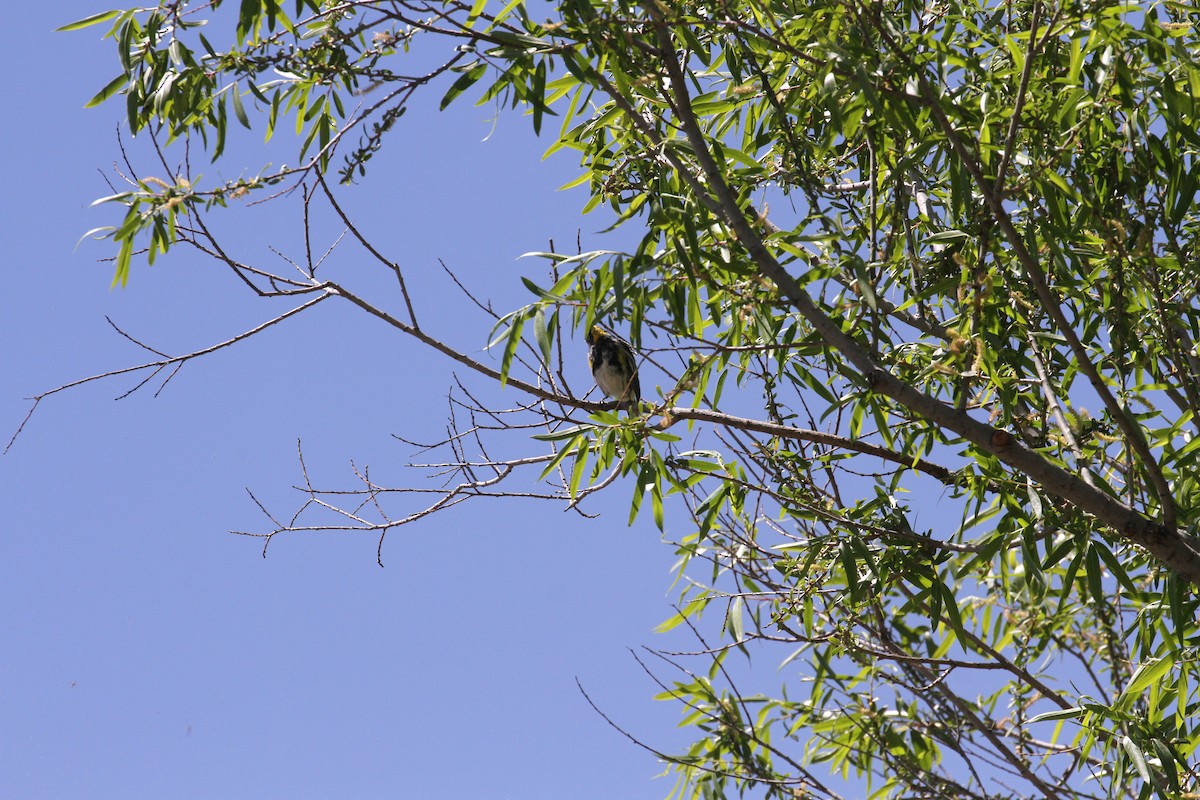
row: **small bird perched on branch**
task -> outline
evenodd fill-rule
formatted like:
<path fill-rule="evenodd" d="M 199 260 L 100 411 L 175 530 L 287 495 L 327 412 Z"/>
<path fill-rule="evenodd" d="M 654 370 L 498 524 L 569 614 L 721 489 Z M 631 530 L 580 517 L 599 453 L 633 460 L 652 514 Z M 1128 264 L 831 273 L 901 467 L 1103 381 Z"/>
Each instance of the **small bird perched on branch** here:
<path fill-rule="evenodd" d="M 588 359 L 596 383 L 605 395 L 616 399 L 620 405 L 628 407 L 640 402 L 640 391 L 635 352 L 629 343 L 599 324 L 594 324 L 586 336 L 586 341 L 589 346 Z"/>

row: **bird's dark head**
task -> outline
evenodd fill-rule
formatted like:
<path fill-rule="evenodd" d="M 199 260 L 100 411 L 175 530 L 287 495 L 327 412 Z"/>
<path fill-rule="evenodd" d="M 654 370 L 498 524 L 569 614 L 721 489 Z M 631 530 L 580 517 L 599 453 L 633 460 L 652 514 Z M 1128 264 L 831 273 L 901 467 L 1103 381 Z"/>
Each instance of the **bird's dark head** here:
<path fill-rule="evenodd" d="M 586 343 L 590 346 L 595 344 L 598 341 L 606 337 L 612 336 L 611 332 L 599 324 L 594 324 L 589 330 L 585 338 Z"/>

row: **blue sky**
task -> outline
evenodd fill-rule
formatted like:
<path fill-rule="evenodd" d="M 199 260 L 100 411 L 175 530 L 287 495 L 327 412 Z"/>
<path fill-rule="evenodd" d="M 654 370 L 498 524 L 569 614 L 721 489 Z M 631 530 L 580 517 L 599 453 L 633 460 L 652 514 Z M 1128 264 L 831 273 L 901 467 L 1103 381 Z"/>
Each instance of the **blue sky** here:
<path fill-rule="evenodd" d="M 577 677 L 610 716 L 657 746 L 678 745 L 679 708 L 650 699 L 656 691 L 626 649 L 667 644 L 651 629 L 670 614 L 672 553 L 647 518 L 627 528 L 628 487 L 593 502 L 594 521 L 539 504 L 471 504 L 390 535 L 380 569 L 372 537 L 317 535 L 279 538 L 264 560 L 258 542 L 227 531 L 265 527 L 245 488 L 282 512 L 296 505 L 297 439 L 312 473 L 326 485 L 352 483 L 350 460 L 400 484 L 414 452 L 391 437 L 434 438 L 443 430 L 453 365 L 347 307 L 329 304 L 245 344 L 185 366 L 157 398 L 147 390 L 114 403 L 136 381 L 116 378 L 48 398 L 0 465 L 0 602 L 0 797 L 179 798 L 439 797 L 444 798 L 659 798 L 671 790 L 656 760 L 608 727 L 578 694 Z M 9 186 L 2 201 L 6 256 L 0 422 L 5 441 L 28 410 L 27 396 L 88 375 L 137 363 L 144 354 L 109 328 L 106 316 L 144 342 L 173 353 L 212 344 L 254 326 L 284 308 L 248 297 L 230 274 L 188 251 L 135 270 L 127 289 L 110 289 L 109 245 L 77 240 L 86 230 L 115 221 L 115 209 L 88 208 L 113 179 L 119 104 L 86 111 L 82 105 L 117 72 L 113 50 L 100 29 L 54 34 L 55 27 L 107 8 L 108 4 L 67 1 L 26 4 L 1 34 L 14 69 L 3 85 Z M 439 90 L 406 117 L 365 183 L 346 197 L 358 219 L 406 266 L 430 328 L 479 353 L 491 324 L 467 313 L 438 266 L 439 257 L 504 308 L 523 302 L 518 254 L 546 248 L 549 237 L 568 247 L 581 227 L 585 249 L 615 244 L 595 235 L 605 220 L 577 215 L 585 196 L 553 190 L 577 175 L 570 157 L 539 160 L 549 141 L 533 139 L 527 122 L 508 114 L 492 130 L 491 110 L 464 103 L 438 115 Z M 270 246 L 298 253 L 297 226 L 289 214 L 233 209 L 218 218 L 241 253 L 268 262 Z M 282 150 L 198 169 L 223 178 L 296 156 Z M 577 386 L 588 381 L 582 344 L 579 348 Z M 235 145 L 253 154 L 257 131 Z"/>

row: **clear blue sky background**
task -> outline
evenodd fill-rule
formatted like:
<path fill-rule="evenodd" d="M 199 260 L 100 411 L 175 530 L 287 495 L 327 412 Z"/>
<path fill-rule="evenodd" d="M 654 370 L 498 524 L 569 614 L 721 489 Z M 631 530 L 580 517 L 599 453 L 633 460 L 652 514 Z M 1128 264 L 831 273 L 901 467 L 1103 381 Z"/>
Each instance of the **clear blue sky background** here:
<path fill-rule="evenodd" d="M 301 439 L 314 476 L 326 485 L 351 484 L 350 459 L 399 484 L 414 453 L 389 434 L 432 439 L 442 430 L 453 366 L 344 305 L 323 307 L 246 344 L 186 366 L 157 399 L 148 391 L 114 402 L 134 381 L 116 378 L 47 399 L 0 465 L 0 796 L 8 798 L 319 798 L 323 797 L 556 798 L 659 798 L 671 789 L 654 757 L 622 738 L 589 708 L 574 685 L 577 677 L 610 716 L 657 746 L 678 745 L 678 707 L 650 700 L 656 690 L 625 649 L 670 644 L 650 630 L 670 614 L 672 554 L 647 518 L 627 528 L 628 486 L 591 505 L 594 521 L 539 504 L 477 503 L 392 534 L 377 567 L 374 538 L 339 535 L 282 538 L 263 559 L 259 542 L 227 533 L 264 526 L 244 487 L 283 512 L 295 506 L 296 440 Z M 248 297 L 232 275 L 188 251 L 136 270 L 128 288 L 110 290 L 109 245 L 76 241 L 85 230 L 114 222 L 116 209 L 90 209 L 116 159 L 119 105 L 83 110 L 84 102 L 117 71 L 112 43 L 100 40 L 101 28 L 59 34 L 53 28 L 108 7 L 104 2 L 21 3 L 1 33 L 11 69 L 3 85 L 3 149 L 9 177 L 2 201 L 5 268 L 0 426 L 5 441 L 29 408 L 25 397 L 83 376 L 136 363 L 144 355 L 108 327 L 105 314 L 141 340 L 173 353 L 222 341 L 283 309 Z M 594 235 L 606 221 L 577 215 L 584 195 L 553 191 L 578 173 L 569 156 L 545 161 L 526 121 L 508 114 L 489 139 L 491 110 L 464 104 L 438 115 L 438 90 L 405 118 L 368 180 L 348 200 L 365 226 L 411 274 L 428 327 L 477 352 L 487 340 L 488 319 L 467 314 L 437 265 L 439 257 L 506 308 L 524 301 L 517 275 L 537 268 L 515 258 L 554 239 L 570 248 L 581 226 L 587 249 L 614 244 Z M 299 254 L 298 230 L 291 216 L 237 209 L 220 216 L 241 255 L 278 266 L 267 245 Z M 198 169 L 221 178 L 296 157 L 286 150 Z M 578 354 L 577 387 L 588 381 L 581 344 Z"/>

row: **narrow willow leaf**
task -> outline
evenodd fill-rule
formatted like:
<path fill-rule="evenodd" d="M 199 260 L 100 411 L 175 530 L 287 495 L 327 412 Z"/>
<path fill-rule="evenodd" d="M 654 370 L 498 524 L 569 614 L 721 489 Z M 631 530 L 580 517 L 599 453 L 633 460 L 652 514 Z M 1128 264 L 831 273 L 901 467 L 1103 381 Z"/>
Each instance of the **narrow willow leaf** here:
<path fill-rule="evenodd" d="M 679 611 L 653 629 L 655 633 L 664 633 L 673 629 L 688 619 L 701 613 L 711 599 L 708 595 L 692 599 Z"/>
<path fill-rule="evenodd" d="M 1137 668 L 1114 705 L 1120 704 L 1124 701 L 1131 702 L 1136 701 L 1147 688 L 1163 679 L 1170 670 L 1174 663 L 1173 659 L 1165 658 L 1152 658 L 1143 663 Z"/>
<path fill-rule="evenodd" d="M 244 107 L 239 86 L 236 83 L 232 85 L 231 91 L 232 103 L 236 119 L 247 129 L 251 128 L 250 122 Z"/>
<path fill-rule="evenodd" d="M 1033 723 L 1071 719 L 1076 719 L 1082 716 L 1085 712 L 1084 707 L 1071 707 L 1073 708 L 1062 709 L 1045 712 L 1037 715 L 1030 719 L 1030 723 Z"/>
<path fill-rule="evenodd" d="M 128 83 L 128 76 L 123 73 L 113 79 L 84 105 L 85 108 L 95 107 L 119 92 Z"/>
<path fill-rule="evenodd" d="M 55 29 L 56 32 L 63 32 L 79 30 L 94 25 L 101 23 L 114 18 L 124 13 L 121 9 L 116 9 L 97 13 L 60 27 Z"/>
<path fill-rule="evenodd" d="M 730 601 L 727 613 L 727 617 L 728 629 L 732 637 L 735 642 L 741 642 L 744 638 L 744 623 L 745 601 L 741 596 L 736 596 Z"/>
<path fill-rule="evenodd" d="M 452 84 L 443 97 L 439 105 L 439 110 L 443 110 L 448 107 L 453 100 L 460 95 L 480 79 L 487 69 L 487 64 L 481 61 L 477 63 L 465 72 Z"/>
<path fill-rule="evenodd" d="M 1120 742 L 1122 747 L 1129 756 L 1139 774 L 1144 781 L 1149 783 L 1151 779 L 1147 764 L 1143 752 L 1132 740 L 1127 734 L 1121 738 Z"/>

